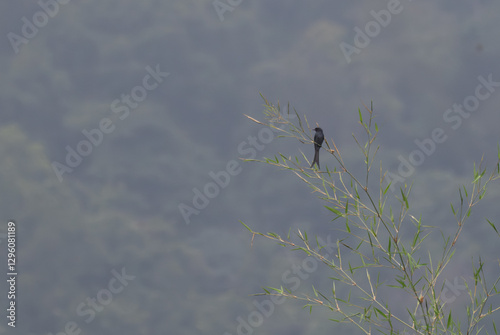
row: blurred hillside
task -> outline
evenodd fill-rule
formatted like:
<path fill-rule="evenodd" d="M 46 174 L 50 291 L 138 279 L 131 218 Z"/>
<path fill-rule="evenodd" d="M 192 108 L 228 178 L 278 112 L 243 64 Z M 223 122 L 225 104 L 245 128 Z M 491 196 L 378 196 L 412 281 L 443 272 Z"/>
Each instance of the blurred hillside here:
<path fill-rule="evenodd" d="M 243 113 L 261 119 L 263 107 L 260 91 L 272 102 L 290 103 L 300 115 L 306 114 L 310 124 L 320 123 L 326 135 L 343 148 L 347 164 L 362 172 L 362 161 L 351 135 L 359 132 L 357 110 L 373 100 L 381 133 L 379 157 L 385 169 L 396 172 L 401 161 L 419 148 L 416 143 L 432 136 L 433 129 L 442 128 L 446 137 L 405 182 L 414 184 L 414 214 L 448 232 L 454 223 L 449 203 L 458 199 L 457 188 L 472 179 L 472 165 L 484 155 L 488 168 L 496 162 L 500 97 L 497 87 L 454 129 L 444 116 L 446 111 L 475 93 L 480 76 L 500 82 L 497 2 L 401 2 L 401 11 L 348 62 L 339 46 L 343 42 L 355 45 L 355 28 L 374 20 L 372 12 L 388 8 L 386 0 L 338 4 L 331 2 L 242 1 L 224 12 L 211 1 L 45 1 L 1 2 L 0 87 L 0 143 L 1 223 L 14 219 L 18 227 L 18 318 L 15 330 L 0 322 L 0 334 L 56 334 L 78 330 L 91 334 L 238 334 L 239 318 L 247 321 L 262 300 L 248 295 L 261 292 L 261 286 L 281 286 L 282 274 L 304 259 L 299 255 L 262 240 L 253 241 L 239 219 L 257 230 L 286 234 L 299 228 L 313 235 L 337 237 L 331 215 L 300 180 L 285 172 L 261 165 L 241 162 L 242 150 L 253 148 L 257 156 L 313 154 L 312 147 L 275 137 L 266 142 L 259 136 L 261 128 L 244 118 Z M 315 309 L 311 315 L 294 301 L 279 305 L 253 329 L 256 334 L 328 334 L 353 330 L 328 321 L 329 312 Z M 477 210 L 470 227 L 466 227 L 458 264 L 450 273 L 450 278 L 469 275 L 471 254 L 495 255 L 497 242 L 483 217 L 497 219 L 498 186 Z M 227 170 L 230 161 L 237 161 L 240 171 L 186 223 L 178 207 L 182 204 L 195 208 L 193 197 L 213 181 L 211 174 Z M 307 292 L 313 284 L 329 290 L 328 270 L 320 268 L 299 289 Z M 332 168 L 335 163 L 324 152 L 320 161 Z M 0 295 L 7 291 L 6 281 L 0 281 Z M 0 240 L 0 255 L 5 254 L 5 241 Z M 7 305 L 3 299 L 0 305 L 5 312 Z"/>

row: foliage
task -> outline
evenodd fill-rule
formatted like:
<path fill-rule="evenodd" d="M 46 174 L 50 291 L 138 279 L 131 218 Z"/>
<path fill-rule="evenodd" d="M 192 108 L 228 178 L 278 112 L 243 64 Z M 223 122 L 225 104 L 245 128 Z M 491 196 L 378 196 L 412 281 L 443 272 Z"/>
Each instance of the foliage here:
<path fill-rule="evenodd" d="M 349 238 L 337 239 L 335 253 L 326 256 L 322 250 L 326 246 L 317 240 L 311 240 L 305 232 L 297 231 L 298 242 L 289 236 L 284 238 L 274 233 L 260 233 L 243 224 L 252 233 L 252 243 L 255 236 L 265 237 L 281 245 L 314 257 L 333 271 L 331 292 L 323 292 L 312 286 L 312 295 L 297 295 L 285 287 L 264 288 L 264 292 L 257 295 L 272 295 L 305 301 L 305 307 L 324 306 L 333 312 L 332 321 L 353 324 L 365 334 L 370 334 L 375 330 L 384 334 L 439 334 L 443 333 L 460 334 L 479 333 L 484 326 L 486 320 L 500 309 L 492 305 L 492 297 L 498 295 L 498 284 L 500 276 L 490 285 L 486 284 L 485 268 L 480 256 L 473 266 L 473 285 L 465 284 L 470 300 L 466 308 L 467 322 L 460 322 L 457 312 L 450 309 L 442 295 L 444 288 L 442 276 L 445 268 L 450 264 L 463 228 L 468 221 L 473 207 L 484 198 L 488 184 L 499 178 L 500 166 L 500 146 L 495 170 L 488 175 L 482 165 L 474 166 L 473 179 L 469 188 L 464 185 L 459 188 L 459 205 L 450 205 L 456 221 L 454 232 L 449 236 L 442 235 L 442 252 L 438 254 L 432 253 L 426 237 L 440 232 L 437 228 L 423 223 L 421 219 L 409 214 L 411 186 L 404 185 L 394 196 L 380 164 L 378 190 L 368 184 L 379 147 L 374 145 L 379 129 L 374 121 L 373 104 L 363 112 L 358 109 L 359 123 L 367 136 L 364 141 L 352 135 L 364 159 L 364 176 L 355 175 L 344 162 L 340 150 L 333 140 L 325 140 L 324 149 L 335 158 L 337 167 L 332 170 L 327 167 L 322 171 L 302 166 L 299 157 L 287 157 L 283 154 L 262 160 L 252 160 L 272 165 L 292 172 L 315 192 L 333 216 L 333 221 L 342 222 L 340 230 Z M 313 145 L 310 126 L 305 116 L 302 120 L 294 109 L 291 113 L 289 104 L 284 113 L 279 103 L 276 107 L 263 97 L 265 105 L 265 122 L 246 116 L 251 120 L 263 126 L 279 129 L 283 137 L 296 139 L 302 143 Z M 487 220 L 496 233 L 500 235 L 493 221 Z M 395 302 L 390 300 L 391 295 L 401 297 Z M 391 201 L 397 199 L 397 208 L 393 208 Z M 306 156 L 302 153 L 303 160 L 310 164 Z M 294 113 L 297 122 L 290 121 Z M 492 320 L 495 333 L 496 325 Z"/>

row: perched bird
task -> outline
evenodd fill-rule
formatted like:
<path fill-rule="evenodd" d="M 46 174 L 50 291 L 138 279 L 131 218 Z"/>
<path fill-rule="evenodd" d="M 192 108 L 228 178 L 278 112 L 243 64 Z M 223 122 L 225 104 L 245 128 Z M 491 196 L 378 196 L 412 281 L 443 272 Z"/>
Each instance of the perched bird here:
<path fill-rule="evenodd" d="M 324 140 L 324 135 L 322 129 L 318 127 L 317 127 L 313 129 L 315 131 L 314 140 L 315 155 L 311 165 L 311 169 L 313 167 L 315 163 L 317 164 L 318 168 L 319 169 L 320 169 L 319 156 L 319 151 L 321 147 Z"/>

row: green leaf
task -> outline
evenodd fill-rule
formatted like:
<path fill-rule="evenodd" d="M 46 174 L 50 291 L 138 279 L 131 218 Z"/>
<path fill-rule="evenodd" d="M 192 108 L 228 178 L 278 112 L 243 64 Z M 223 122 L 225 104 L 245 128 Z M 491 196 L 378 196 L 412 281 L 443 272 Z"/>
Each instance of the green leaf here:
<path fill-rule="evenodd" d="M 498 235 L 500 236 L 500 234 L 496 227 L 490 220 L 486 219 L 486 220 L 491 226 L 495 231 L 497 234 Z"/>
<path fill-rule="evenodd" d="M 417 241 L 418 241 L 418 236 L 419 238 L 420 231 L 419 231 L 416 233 L 415 234 L 412 244 L 412 248 L 416 247 L 415 246 Z"/>
<path fill-rule="evenodd" d="M 479 200 L 481 200 L 484 196 L 486 192 L 486 189 L 482 190 L 484 191 L 479 195 Z"/>
<path fill-rule="evenodd" d="M 241 221 L 239 221 L 240 223 L 246 227 L 249 231 L 253 233 L 253 232 L 246 224 Z"/>
<path fill-rule="evenodd" d="M 343 214 L 338 210 L 334 208 L 327 206 L 325 206 L 325 208 L 331 211 L 339 216 L 343 217 Z"/>
<path fill-rule="evenodd" d="M 485 174 L 485 170 L 484 169 L 481 173 L 481 171 L 476 170 L 475 163 L 474 166 L 474 180 L 472 182 L 473 184 L 478 182 L 484 175 Z"/>
<path fill-rule="evenodd" d="M 408 209 L 409 207 L 408 200 L 404 193 L 402 188 L 400 188 L 401 193 L 403 200 L 405 203 L 406 208 Z"/>
<path fill-rule="evenodd" d="M 316 297 L 318 297 L 318 293 L 315 288 L 313 284 L 312 287 L 314 293 Z"/>
<path fill-rule="evenodd" d="M 387 186 L 383 192 L 384 196 L 385 195 L 391 186 L 392 182 L 392 180 Z"/>
<path fill-rule="evenodd" d="M 387 319 L 387 317 L 385 313 L 384 313 L 379 309 L 375 307 L 373 308 L 386 319 Z"/>
<path fill-rule="evenodd" d="M 412 320 L 414 325 L 416 326 L 417 325 L 417 321 L 415 317 L 411 311 L 407 308 L 407 311 L 410 316 Z"/>
<path fill-rule="evenodd" d="M 280 289 L 275 288 L 271 287 L 267 287 L 267 288 L 280 294 L 283 294 L 284 293 L 283 288 L 284 287 L 280 287 Z"/>

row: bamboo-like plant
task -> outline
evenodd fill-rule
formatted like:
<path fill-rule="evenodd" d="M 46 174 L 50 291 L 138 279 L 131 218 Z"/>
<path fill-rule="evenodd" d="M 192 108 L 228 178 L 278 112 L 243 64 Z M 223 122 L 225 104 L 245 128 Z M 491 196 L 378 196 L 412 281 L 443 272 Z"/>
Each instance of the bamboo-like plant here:
<path fill-rule="evenodd" d="M 341 151 L 334 141 L 326 139 L 323 148 L 334 157 L 337 167 L 331 171 L 327 166 L 324 172 L 309 167 L 309 161 L 302 152 L 302 156 L 308 165 L 303 167 L 298 157 L 290 157 L 280 154 L 272 159 L 256 160 L 246 160 L 266 163 L 292 172 L 316 193 L 336 220 L 343 222 L 339 229 L 350 238 L 337 240 L 334 254 L 326 255 L 322 250 L 325 246 L 316 239 L 310 240 L 305 232 L 298 230 L 297 238 L 282 237 L 277 234 L 256 232 L 242 222 L 252 235 L 252 243 L 255 236 L 261 236 L 314 257 L 332 270 L 336 274 L 332 277 L 332 289 L 327 293 L 312 287 L 311 295 L 297 295 L 285 287 L 266 287 L 261 295 L 272 295 L 305 301 L 305 307 L 324 306 L 333 312 L 332 321 L 352 323 L 365 334 L 372 334 L 373 330 L 385 334 L 467 334 L 480 333 L 488 319 L 492 322 L 492 328 L 497 332 L 492 315 L 500 309 L 492 304 L 492 297 L 498 295 L 499 275 L 491 286 L 487 286 L 483 260 L 479 257 L 472 270 L 473 284 L 465 283 L 470 300 L 466 308 L 467 324 L 461 324 L 457 313 L 450 309 L 442 295 L 444 287 L 442 276 L 453 257 L 457 242 L 474 206 L 484 197 L 489 183 L 500 178 L 500 146 L 498 150 L 498 161 L 493 172 L 487 176 L 481 159 L 480 165 L 474 167 L 472 185 L 459 187 L 459 205 L 451 205 L 451 210 L 456 220 L 455 232 L 446 238 L 436 227 L 423 224 L 421 219 L 409 214 L 411 185 L 400 187 L 396 195 L 389 191 L 393 186 L 387 179 L 380 163 L 378 188 L 374 191 L 368 184 L 379 146 L 374 147 L 379 127 L 374 121 L 373 103 L 370 107 L 364 107 L 366 111 L 358 110 L 359 122 L 367 137 L 363 142 L 353 134 L 354 140 L 361 151 L 365 163 L 364 175 L 360 177 L 351 172 L 344 162 Z M 282 137 L 288 137 L 313 146 L 310 128 L 307 118 L 301 118 L 295 110 L 291 111 L 289 104 L 284 112 L 279 103 L 275 106 L 261 95 L 264 101 L 264 122 L 246 115 L 251 120 L 263 126 L 279 130 Z M 435 255 L 427 248 L 424 261 L 421 256 L 428 236 L 437 232 L 443 235 L 442 253 Z M 394 289 L 398 295 L 404 295 L 410 305 L 400 309 L 403 299 L 399 299 L 397 309 L 385 293 Z M 397 211 L 390 204 L 390 199 L 397 199 Z M 500 235 L 494 223 L 487 220 L 496 233 Z M 413 237 L 404 239 L 410 232 Z"/>

